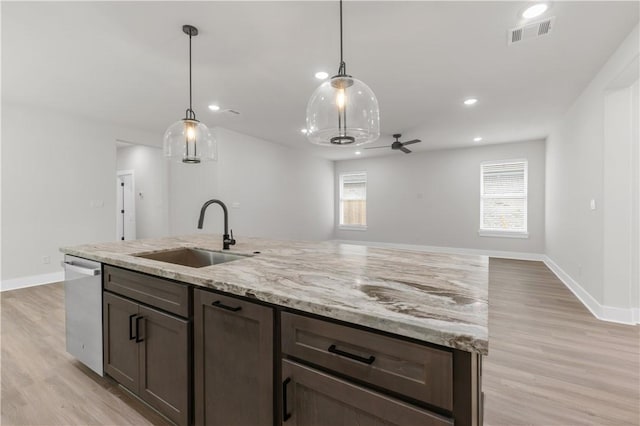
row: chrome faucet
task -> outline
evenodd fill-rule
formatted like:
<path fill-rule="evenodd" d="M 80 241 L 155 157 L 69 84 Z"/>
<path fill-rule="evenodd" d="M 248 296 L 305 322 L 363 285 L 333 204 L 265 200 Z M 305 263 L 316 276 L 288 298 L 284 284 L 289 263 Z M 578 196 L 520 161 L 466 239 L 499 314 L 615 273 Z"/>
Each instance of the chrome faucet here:
<path fill-rule="evenodd" d="M 211 199 L 202 206 L 198 222 L 198 229 L 202 229 L 204 220 L 205 212 L 208 206 L 215 203 L 221 206 L 223 210 L 224 216 L 224 224 L 223 247 L 224 250 L 229 250 L 231 245 L 235 245 L 236 241 L 233 237 L 233 232 L 231 229 L 231 236 L 229 236 L 228 223 L 228 211 L 226 205 L 222 201 L 215 199 Z"/>

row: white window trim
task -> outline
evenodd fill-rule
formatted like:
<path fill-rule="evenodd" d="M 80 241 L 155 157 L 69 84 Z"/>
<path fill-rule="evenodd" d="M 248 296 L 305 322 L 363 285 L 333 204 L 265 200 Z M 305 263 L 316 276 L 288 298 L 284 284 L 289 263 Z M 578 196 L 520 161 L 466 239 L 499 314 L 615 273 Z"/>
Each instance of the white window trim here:
<path fill-rule="evenodd" d="M 367 201 L 368 175 L 366 171 L 350 171 L 348 172 L 343 172 L 339 174 L 339 197 L 338 202 L 339 206 L 338 229 L 342 230 L 363 231 L 367 231 L 367 225 L 342 224 L 343 212 L 342 194 L 343 188 L 343 179 L 345 175 L 360 174 L 365 174 L 365 202 Z M 368 220 L 365 215 L 365 220 Z"/>
<path fill-rule="evenodd" d="M 479 236 L 483 237 L 516 238 L 525 239 L 529 238 L 528 225 L 528 195 L 529 191 L 528 182 L 528 159 L 524 158 L 518 158 L 516 159 L 510 159 L 481 162 L 480 173 L 480 227 L 478 232 Z M 482 228 L 484 214 L 483 209 L 484 205 L 483 200 L 483 185 L 484 185 L 483 166 L 487 166 L 508 163 L 514 163 L 517 162 L 524 162 L 524 181 L 526 192 L 524 199 L 525 203 L 524 220 L 525 230 L 519 231 L 498 229 Z M 504 195 L 500 196 L 494 196 L 490 198 L 498 198 L 502 197 L 507 198 L 512 197 L 509 195 Z"/>
<path fill-rule="evenodd" d="M 342 230 L 359 231 L 366 231 L 367 229 L 367 225 L 338 225 L 338 228 Z"/>
<path fill-rule="evenodd" d="M 519 231 L 497 230 L 488 230 L 480 229 L 478 232 L 479 236 L 484 237 L 491 237 L 512 238 L 516 238 L 525 239 L 529 238 L 529 233 L 525 231 Z"/>

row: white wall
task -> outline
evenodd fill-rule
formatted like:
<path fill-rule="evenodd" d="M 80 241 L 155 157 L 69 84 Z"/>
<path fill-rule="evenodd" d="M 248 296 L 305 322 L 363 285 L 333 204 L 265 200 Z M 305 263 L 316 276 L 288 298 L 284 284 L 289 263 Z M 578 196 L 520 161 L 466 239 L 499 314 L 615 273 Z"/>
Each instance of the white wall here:
<path fill-rule="evenodd" d="M 635 199 L 632 189 L 632 115 L 633 91 L 637 89 L 637 84 L 623 89 L 612 90 L 605 94 L 604 105 L 604 171 L 603 227 L 604 232 L 603 249 L 603 277 L 604 289 L 602 304 L 610 306 L 629 307 L 632 257 L 631 249 L 633 240 L 632 223 L 633 203 Z"/>
<path fill-rule="evenodd" d="M 319 158 L 276 144 L 217 127 L 215 134 L 218 141 L 218 161 L 197 166 L 171 163 L 170 170 L 170 232 L 174 235 L 187 234 L 199 232 L 223 234 L 223 212 L 218 205 L 211 205 L 207 211 L 203 231 L 197 231 L 197 221 L 202 204 L 210 198 L 219 198 L 229 207 L 229 224 L 237 239 L 242 236 L 257 236 L 278 239 L 313 240 L 325 240 L 331 238 L 333 229 L 333 162 Z"/>
<path fill-rule="evenodd" d="M 18 105 L 2 103 L 2 289 L 60 279 L 61 246 L 114 240 L 116 235 L 116 138 L 151 146 L 158 146 L 163 136 L 98 122 L 67 114 Z M 155 221 L 139 231 L 139 237 L 169 232 L 174 235 L 197 232 L 196 225 L 201 205 L 210 198 L 220 198 L 230 207 L 230 224 L 238 238 L 244 235 L 286 239 L 324 240 L 331 238 L 333 226 L 333 162 L 313 157 L 286 147 L 223 129 L 216 129 L 219 142 L 219 161 L 195 166 L 171 163 L 168 169 L 171 183 L 151 182 L 161 179 L 164 172 L 158 162 L 148 163 L 140 158 L 121 159 L 119 167 L 136 170 L 137 190 L 156 212 Z M 210 206 L 202 233 L 222 233 L 222 213 L 216 206 Z M 131 151 L 141 152 L 154 148 L 136 147 Z M 162 210 L 168 210 L 169 219 Z"/>
<path fill-rule="evenodd" d="M 565 275 L 565 279 L 595 313 L 607 311 L 607 305 L 614 310 L 619 308 L 626 309 L 632 305 L 628 281 L 625 286 L 605 279 L 605 258 L 614 259 L 627 256 L 624 252 L 627 248 L 605 243 L 605 212 L 609 201 L 609 211 L 615 210 L 614 204 L 621 198 L 610 190 L 615 187 L 612 180 L 605 185 L 605 162 L 609 171 L 608 177 L 616 181 L 625 177 L 628 173 L 615 177 L 613 173 L 617 159 L 631 160 L 631 156 L 618 150 L 628 148 L 629 143 L 639 143 L 631 138 L 617 147 L 609 146 L 605 151 L 605 94 L 625 70 L 636 69 L 639 51 L 639 31 L 637 25 L 578 98 L 547 139 L 546 200 L 546 254 Z M 627 211 L 620 211 L 619 221 L 625 221 Z M 590 199 L 595 200 L 596 210 L 590 210 Z M 624 163 L 621 167 L 630 167 Z M 629 185 L 629 181 L 621 183 Z"/>
<path fill-rule="evenodd" d="M 410 244 L 459 248 L 532 253 L 544 253 L 544 177 L 545 145 L 543 140 L 526 142 L 480 146 L 460 149 L 417 152 L 407 155 L 401 153 L 391 156 L 336 162 L 336 186 L 339 173 L 354 171 L 367 171 L 367 231 L 343 230 L 336 228 L 335 235 L 337 239 Z M 480 216 L 480 163 L 484 161 L 526 158 L 529 164 L 528 227 L 529 239 L 489 237 L 478 236 Z M 336 197 L 336 215 L 339 202 Z M 337 185 L 335 191 L 338 198 L 339 192 Z"/>
<path fill-rule="evenodd" d="M 635 296 L 631 298 L 636 299 L 636 320 L 640 321 L 640 295 L 640 91 L 639 82 L 637 79 L 632 94 L 632 141 L 633 157 L 635 162 L 632 168 L 633 178 L 634 183 L 633 187 L 634 211 L 632 217 L 632 225 L 635 230 L 632 251 L 635 255 L 632 260 L 632 282 L 636 283 L 635 290 Z"/>
<path fill-rule="evenodd" d="M 115 239 L 115 142 L 117 138 L 147 142 L 155 137 L 147 133 L 41 109 L 10 104 L 2 102 L 2 280 L 4 289 L 6 280 L 59 272 L 62 256 L 57 249 L 62 246 Z M 43 263 L 43 257 L 49 257 L 49 263 Z"/>
<path fill-rule="evenodd" d="M 142 238 L 161 237 L 169 234 L 168 183 L 168 165 L 161 149 L 138 145 L 133 145 L 126 147 L 117 147 L 116 166 L 117 171 L 126 170 L 134 170 L 135 192 L 136 238 Z"/>

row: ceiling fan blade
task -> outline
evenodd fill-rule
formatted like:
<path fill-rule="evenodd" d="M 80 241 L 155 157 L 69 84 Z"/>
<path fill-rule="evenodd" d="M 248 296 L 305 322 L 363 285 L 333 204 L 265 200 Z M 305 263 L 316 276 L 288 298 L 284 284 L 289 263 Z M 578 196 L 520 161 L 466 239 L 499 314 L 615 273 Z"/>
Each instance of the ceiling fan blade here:
<path fill-rule="evenodd" d="M 408 149 L 403 146 L 404 147 L 400 147 L 399 150 L 401 150 L 403 152 L 407 154 L 411 153 L 412 151 Z"/>
<path fill-rule="evenodd" d="M 406 142 L 403 142 L 402 144 L 403 146 L 406 145 L 422 142 L 420 141 L 422 140 L 416 139 Z"/>
<path fill-rule="evenodd" d="M 377 147 L 365 147 L 365 149 L 372 149 L 385 148 L 389 148 L 389 146 L 379 146 Z"/>

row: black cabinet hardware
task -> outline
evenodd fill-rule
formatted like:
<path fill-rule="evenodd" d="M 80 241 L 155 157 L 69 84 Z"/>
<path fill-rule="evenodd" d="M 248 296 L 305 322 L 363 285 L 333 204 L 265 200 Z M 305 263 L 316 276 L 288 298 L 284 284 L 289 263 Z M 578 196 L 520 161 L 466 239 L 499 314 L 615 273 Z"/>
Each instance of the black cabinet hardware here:
<path fill-rule="evenodd" d="M 140 338 L 140 330 L 139 332 L 140 321 L 145 318 L 142 316 L 138 316 L 136 319 L 136 325 L 135 330 L 136 328 L 136 333 L 135 342 L 138 343 L 143 342 L 144 340 L 144 338 Z"/>
<path fill-rule="evenodd" d="M 336 345 L 331 345 L 327 350 L 328 352 L 348 358 L 370 365 L 375 361 L 375 356 L 372 355 L 366 358 L 353 354 L 337 349 Z"/>
<path fill-rule="evenodd" d="M 133 318 L 137 316 L 137 314 L 131 314 L 129 317 L 129 340 L 133 340 L 137 337 L 133 335 Z"/>
<path fill-rule="evenodd" d="M 285 422 L 291 417 L 291 413 L 288 412 L 287 391 L 287 385 L 290 383 L 291 379 L 287 378 L 283 381 L 282 386 L 282 394 L 283 400 L 282 404 L 283 408 L 283 422 Z"/>
<path fill-rule="evenodd" d="M 239 306 L 235 307 L 234 307 L 223 304 L 222 303 L 221 301 L 214 301 L 216 302 L 212 302 L 212 306 L 218 307 L 220 308 L 234 312 L 237 312 L 241 310 L 243 308 Z"/>

